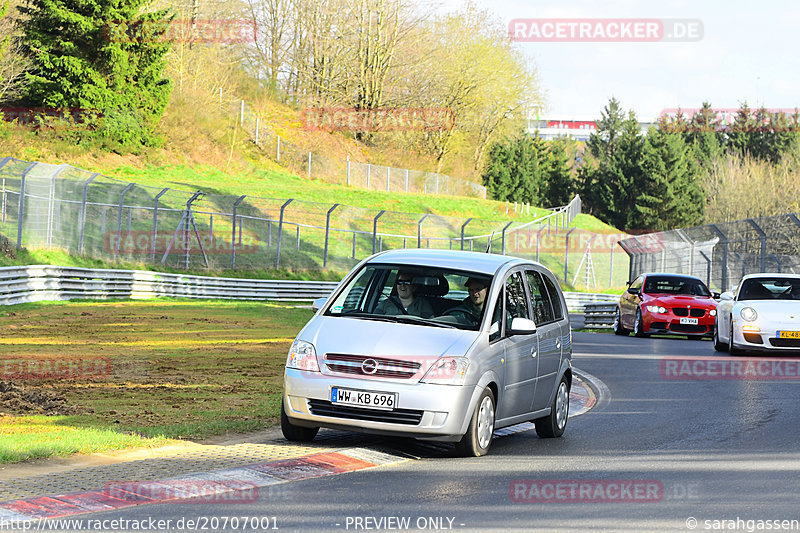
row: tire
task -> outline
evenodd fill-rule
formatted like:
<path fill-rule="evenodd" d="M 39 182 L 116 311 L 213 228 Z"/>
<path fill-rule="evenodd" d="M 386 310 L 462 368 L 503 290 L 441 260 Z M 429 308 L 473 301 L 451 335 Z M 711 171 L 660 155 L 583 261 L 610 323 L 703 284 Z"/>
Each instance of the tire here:
<path fill-rule="evenodd" d="M 621 321 L 621 311 L 619 306 L 618 306 L 615 313 L 614 321 L 613 326 L 613 330 L 616 335 L 625 336 L 629 335 L 630 331 L 624 328 Z"/>
<path fill-rule="evenodd" d="M 734 346 L 733 327 L 732 318 L 731 323 L 729 336 L 728 349 L 729 353 L 733 356 L 737 356 L 744 355 L 744 351 Z"/>
<path fill-rule="evenodd" d="M 641 310 L 637 308 L 635 321 L 634 324 L 634 332 L 635 336 L 640 337 L 646 337 L 650 335 L 644 332 L 643 325 L 642 315 Z"/>
<path fill-rule="evenodd" d="M 569 388 L 566 377 L 562 376 L 561 380 L 551 406 L 551 411 L 548 416 L 535 420 L 534 422 L 537 435 L 542 438 L 556 438 L 562 436 L 567 424 L 569 409 Z"/>
<path fill-rule="evenodd" d="M 718 320 L 715 325 L 713 337 L 713 341 L 715 350 L 719 352 L 727 352 L 729 348 L 728 344 L 720 342 L 718 331 L 719 333 Z"/>
<path fill-rule="evenodd" d="M 280 415 L 281 429 L 284 436 L 287 440 L 295 442 L 309 442 L 313 440 L 319 431 L 319 427 L 311 428 L 297 426 L 291 423 L 285 412 L 283 401 L 281 398 L 281 408 Z"/>
<path fill-rule="evenodd" d="M 482 456 L 487 454 L 491 445 L 492 437 L 494 431 L 495 413 L 495 400 L 494 395 L 490 389 L 486 388 L 482 393 L 478 401 L 470 421 L 467 431 L 462 438 L 456 445 L 456 449 L 459 455 L 466 457 L 475 457 Z"/>

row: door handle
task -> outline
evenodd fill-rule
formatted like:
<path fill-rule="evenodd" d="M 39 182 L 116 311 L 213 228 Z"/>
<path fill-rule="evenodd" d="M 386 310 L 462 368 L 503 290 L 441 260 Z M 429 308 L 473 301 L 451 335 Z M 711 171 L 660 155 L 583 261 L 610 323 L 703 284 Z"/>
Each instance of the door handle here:
<path fill-rule="evenodd" d="M 534 347 L 531 351 L 531 357 L 535 358 L 537 355 L 537 349 L 535 348 Z"/>
<path fill-rule="evenodd" d="M 560 337 L 556 339 L 556 348 L 560 349 L 561 347 L 562 342 Z"/>

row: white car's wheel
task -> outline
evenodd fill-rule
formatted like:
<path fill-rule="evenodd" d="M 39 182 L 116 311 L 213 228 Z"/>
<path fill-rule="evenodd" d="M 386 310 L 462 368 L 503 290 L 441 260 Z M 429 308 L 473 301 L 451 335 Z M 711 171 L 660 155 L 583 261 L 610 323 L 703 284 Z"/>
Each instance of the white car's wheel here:
<path fill-rule="evenodd" d="M 730 354 L 734 356 L 743 355 L 744 351 L 734 345 L 734 340 L 733 321 L 731 318 L 731 324 L 729 333 L 728 350 Z"/>
<path fill-rule="evenodd" d="M 714 347 L 716 351 L 723 352 L 728 352 L 728 347 L 727 343 L 722 343 L 719 338 L 719 321 L 718 318 L 715 323 L 713 338 Z"/>

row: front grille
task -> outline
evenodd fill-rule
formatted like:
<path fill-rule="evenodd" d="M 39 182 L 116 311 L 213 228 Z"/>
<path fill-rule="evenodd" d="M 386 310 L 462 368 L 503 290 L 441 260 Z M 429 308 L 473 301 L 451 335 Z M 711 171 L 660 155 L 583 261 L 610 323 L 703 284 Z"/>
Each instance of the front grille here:
<path fill-rule="evenodd" d="M 674 332 L 687 333 L 704 333 L 708 331 L 708 327 L 703 325 L 677 324 L 672 324 L 669 329 Z"/>
<path fill-rule="evenodd" d="M 367 375 L 377 377 L 382 377 L 402 379 L 408 379 L 416 375 L 421 365 L 419 362 L 408 361 L 360 355 L 340 354 L 326 354 L 323 359 L 327 368 L 332 372 L 360 375 Z M 363 362 L 368 359 L 377 362 L 376 372 L 367 374 L 362 367 Z"/>
<path fill-rule="evenodd" d="M 800 339 L 784 338 L 770 338 L 769 341 L 772 346 L 777 347 L 783 347 L 800 348 Z"/>
<path fill-rule="evenodd" d="M 422 418 L 424 412 L 420 410 L 402 409 L 395 409 L 390 411 L 370 409 L 337 405 L 333 405 L 330 401 L 313 399 L 308 401 L 310 411 L 313 415 L 369 421 L 409 425 L 418 425 Z"/>
<path fill-rule="evenodd" d="M 701 308 L 673 308 L 672 310 L 675 315 L 681 317 L 685 317 L 689 316 L 697 318 L 703 317 L 705 314 L 705 310 Z"/>

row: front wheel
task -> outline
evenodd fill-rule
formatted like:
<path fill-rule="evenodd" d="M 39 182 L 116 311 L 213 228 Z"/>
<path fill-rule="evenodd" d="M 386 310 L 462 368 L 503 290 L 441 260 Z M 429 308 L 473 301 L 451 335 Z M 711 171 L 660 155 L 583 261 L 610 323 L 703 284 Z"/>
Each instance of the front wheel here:
<path fill-rule="evenodd" d="M 642 316 L 641 309 L 637 309 L 636 314 L 634 325 L 634 332 L 635 336 L 640 337 L 645 337 L 649 335 L 644 332 L 643 324 L 643 320 Z"/>
<path fill-rule="evenodd" d="M 730 355 L 735 356 L 743 355 L 745 353 L 740 349 L 735 346 L 734 341 L 733 321 L 731 318 L 731 323 L 729 336 L 728 349 Z"/>
<path fill-rule="evenodd" d="M 629 333 L 629 331 L 623 327 L 621 319 L 621 311 L 619 306 L 618 306 L 615 313 L 614 321 L 613 326 L 613 330 L 616 335 L 627 336 Z"/>
<path fill-rule="evenodd" d="M 292 424 L 285 412 L 283 401 L 281 398 L 281 408 L 280 415 L 281 429 L 284 436 L 287 440 L 295 442 L 309 442 L 313 440 L 319 431 L 319 427 L 311 428 L 302 427 Z"/>
<path fill-rule="evenodd" d="M 534 422 L 537 435 L 542 438 L 555 438 L 563 435 L 568 420 L 569 402 L 569 389 L 566 376 L 562 376 L 558 389 L 552 403 L 550 413 L 548 416 L 535 420 Z"/>
<path fill-rule="evenodd" d="M 723 352 L 728 352 L 728 346 L 726 343 L 722 343 L 719 338 L 719 328 L 718 323 L 715 323 L 713 338 L 714 347 L 716 351 Z"/>
<path fill-rule="evenodd" d="M 460 455 L 468 457 L 476 457 L 486 455 L 490 447 L 494 430 L 495 414 L 495 400 L 492 391 L 487 387 L 482 393 L 479 399 L 466 432 L 460 441 L 456 444 L 456 448 Z"/>

